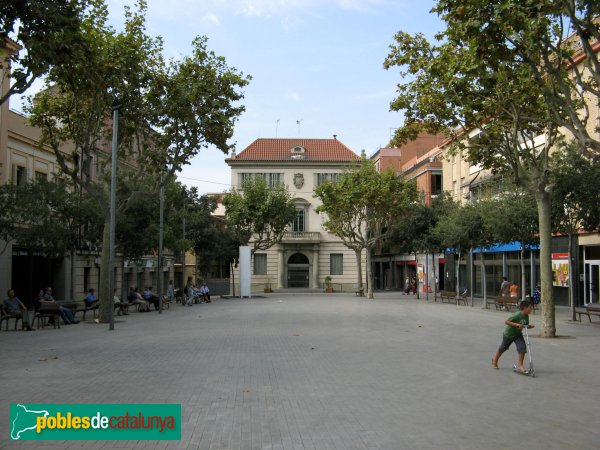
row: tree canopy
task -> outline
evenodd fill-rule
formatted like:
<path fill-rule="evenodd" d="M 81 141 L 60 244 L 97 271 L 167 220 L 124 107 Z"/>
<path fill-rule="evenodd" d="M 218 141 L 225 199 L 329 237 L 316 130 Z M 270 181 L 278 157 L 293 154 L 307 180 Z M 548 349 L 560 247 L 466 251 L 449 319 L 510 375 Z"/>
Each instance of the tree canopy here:
<path fill-rule="evenodd" d="M 296 207 L 290 194 L 284 186 L 269 186 L 263 177 L 254 177 L 245 181 L 242 187 L 243 193 L 233 190 L 223 196 L 223 203 L 227 211 L 227 224 L 242 246 L 252 242 L 252 254 L 257 250 L 265 250 L 280 242 L 284 234 L 296 216 Z"/>
<path fill-rule="evenodd" d="M 82 46 L 75 49 L 68 66 L 52 66 L 46 77 L 48 88 L 32 100 L 28 109 L 31 123 L 42 128 L 41 144 L 52 148 L 61 171 L 76 185 L 82 188 L 96 201 L 104 219 L 104 229 L 99 298 L 109 299 L 108 241 L 109 219 L 110 166 L 111 162 L 109 148 L 113 107 L 120 106 L 118 146 L 119 176 L 127 186 L 140 186 L 142 178 L 151 176 L 155 183 L 154 191 L 201 150 L 211 144 L 223 152 L 230 150 L 227 140 L 231 135 L 233 125 L 245 108 L 239 103 L 243 96 L 241 90 L 250 80 L 227 65 L 223 57 L 218 57 L 206 49 L 206 38 L 198 38 L 194 41 L 192 54 L 179 60 L 164 61 L 161 38 L 148 35 L 146 31 L 146 2 L 139 0 L 133 8 L 125 7 L 125 23 L 122 31 L 117 31 L 109 25 L 106 5 L 100 0 L 95 0 L 84 12 L 81 25 Z M 133 190 L 129 197 L 120 196 L 118 214 L 141 192 Z M 103 303 L 101 307 L 101 321 L 109 318 L 110 306 Z M 73 149 L 66 152 L 67 145 Z"/>
<path fill-rule="evenodd" d="M 24 93 L 36 79 L 47 73 L 52 66 L 69 66 L 73 55 L 82 50 L 81 29 L 81 22 L 84 10 L 89 2 L 85 0 L 4 0 L 0 7 L 0 48 L 9 54 L 7 58 L 0 58 L 0 69 L 5 69 L 4 64 L 10 64 L 11 82 L 8 90 L 0 98 L 0 104 L 4 103 L 11 95 Z M 21 49 L 11 49 L 6 38 L 12 38 Z"/>
<path fill-rule="evenodd" d="M 416 183 L 397 176 L 391 171 L 380 173 L 376 171 L 371 161 L 363 160 L 353 168 L 343 173 L 338 180 L 324 183 L 315 189 L 315 196 L 322 202 L 316 211 L 327 213 L 327 218 L 323 225 L 329 231 L 340 238 L 345 246 L 355 251 L 357 256 L 358 278 L 358 288 L 360 292 L 363 286 L 360 256 L 363 249 L 367 250 L 367 268 L 370 264 L 371 252 L 375 245 L 389 237 L 399 222 L 409 217 L 411 204 L 417 200 Z M 371 273 L 368 294 L 369 298 L 373 298 L 373 283 Z"/>

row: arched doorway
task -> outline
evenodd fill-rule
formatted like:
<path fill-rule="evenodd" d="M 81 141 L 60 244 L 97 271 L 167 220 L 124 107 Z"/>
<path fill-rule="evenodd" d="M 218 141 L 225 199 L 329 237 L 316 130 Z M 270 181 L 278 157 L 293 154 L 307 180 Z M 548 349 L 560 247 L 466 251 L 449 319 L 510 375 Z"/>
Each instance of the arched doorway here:
<path fill-rule="evenodd" d="M 289 257 L 287 264 L 287 288 L 309 288 L 309 277 L 310 265 L 308 257 L 301 253 L 295 253 Z"/>

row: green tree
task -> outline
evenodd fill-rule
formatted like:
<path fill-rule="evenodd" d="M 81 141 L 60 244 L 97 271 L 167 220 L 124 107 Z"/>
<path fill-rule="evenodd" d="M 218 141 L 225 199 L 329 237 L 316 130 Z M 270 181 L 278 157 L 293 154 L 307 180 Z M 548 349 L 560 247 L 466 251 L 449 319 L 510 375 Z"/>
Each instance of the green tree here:
<path fill-rule="evenodd" d="M 237 103 L 243 97 L 239 91 L 249 80 L 226 65 L 224 59 L 202 49 L 205 42 L 201 39 L 194 41 L 194 53 L 180 62 L 165 63 L 162 54 L 162 40 L 147 35 L 145 29 L 146 3 L 139 0 L 134 10 L 125 7 L 125 26 L 123 31 L 117 32 L 109 26 L 106 6 L 99 0 L 95 0 L 85 13 L 82 24 L 82 35 L 85 51 L 76 52 L 69 67 L 54 66 L 47 75 L 49 89 L 36 97 L 29 108 L 32 123 L 42 129 L 42 143 L 53 149 L 61 170 L 94 199 L 103 215 L 104 226 L 99 297 L 103 299 L 113 298 L 109 295 L 109 228 L 110 156 L 103 149 L 110 140 L 112 107 L 117 99 L 122 105 L 118 149 L 120 178 L 132 187 L 143 177 L 154 177 L 157 188 L 201 150 L 211 144 L 223 152 L 230 151 L 225 139 L 231 135 L 231 127 L 244 108 Z M 117 213 L 121 214 L 133 197 L 145 194 L 132 190 L 130 197 L 120 197 Z M 101 321 L 109 320 L 110 302 L 101 301 Z M 73 144 L 73 151 L 67 154 L 63 149 L 66 143 Z M 175 89 L 179 82 L 188 84 Z"/>
<path fill-rule="evenodd" d="M 84 0 L 4 0 L 0 6 L 0 51 L 6 52 L 9 56 L 0 58 L 0 71 L 10 64 L 11 80 L 9 89 L 0 96 L 0 104 L 4 103 L 11 95 L 24 93 L 36 79 L 48 72 L 51 67 L 58 65 L 69 66 L 72 55 L 82 49 L 81 32 L 80 27 L 83 13 L 88 2 Z M 22 49 L 12 50 L 5 38 L 11 37 Z"/>
<path fill-rule="evenodd" d="M 410 205 L 416 201 L 417 195 L 415 183 L 396 176 L 391 170 L 384 173 L 377 172 L 371 161 L 363 160 L 356 167 L 343 173 L 337 181 L 323 183 L 315 189 L 315 196 L 322 202 L 316 211 L 327 213 L 327 220 L 322 224 L 326 229 L 341 239 L 345 246 L 355 251 L 357 260 L 359 293 L 363 290 L 361 263 L 361 253 L 364 248 L 367 256 L 367 268 L 369 276 L 368 291 L 368 298 L 373 299 L 373 277 L 370 265 L 372 251 L 376 244 L 383 241 L 391 235 L 397 224 L 410 214 Z"/>
<path fill-rule="evenodd" d="M 600 156 L 600 140 L 594 110 L 600 107 L 600 59 L 596 47 L 600 41 L 600 4 L 594 0 L 439 0 L 434 9 L 448 25 L 445 35 L 452 43 L 468 43 L 469 51 L 476 55 L 482 64 L 494 69 L 498 60 L 514 59 L 527 66 L 533 82 L 548 108 L 550 120 L 569 130 L 583 152 L 588 156 Z"/>
<path fill-rule="evenodd" d="M 398 96 L 391 104 L 391 109 L 404 111 L 405 125 L 395 133 L 394 144 L 415 136 L 419 129 L 434 132 L 444 131 L 451 137 L 450 150 L 465 154 L 468 160 L 486 170 L 513 178 L 514 182 L 535 196 L 538 211 L 541 247 L 540 263 L 543 303 L 541 334 L 549 337 L 555 335 L 555 316 L 551 264 L 551 171 L 549 155 L 558 137 L 558 121 L 548 104 L 540 86 L 532 79 L 530 67 L 512 53 L 493 52 L 494 58 L 482 58 L 478 40 L 466 34 L 467 25 L 448 21 L 446 30 L 436 37 L 442 42 L 433 46 L 421 35 L 398 33 L 385 64 L 386 68 L 401 67 L 401 74 L 408 77 L 406 82 L 398 86 Z M 465 18 L 465 21 L 478 21 L 478 15 Z"/>
<path fill-rule="evenodd" d="M 9 243 L 17 243 L 22 246 L 52 256 L 61 256 L 74 250 L 87 251 L 96 249 L 99 241 L 99 236 L 97 224 L 99 215 L 94 204 L 89 198 L 83 197 L 69 187 L 67 183 L 59 178 L 49 181 L 39 181 L 27 183 L 19 186 L 11 184 L 0 186 L 0 209 L 3 213 L 0 219 L 0 237 L 6 244 L 1 250 L 0 254 L 5 251 Z"/>
<path fill-rule="evenodd" d="M 486 230 L 489 234 L 489 242 L 507 243 L 520 242 L 521 288 L 521 298 L 525 298 L 527 283 L 527 276 L 525 268 L 525 253 L 531 250 L 531 247 L 539 242 L 538 214 L 535 199 L 528 192 L 513 186 L 505 185 L 502 192 L 484 201 Z"/>
<path fill-rule="evenodd" d="M 571 306 L 572 320 L 576 320 L 575 307 L 575 299 L 573 293 L 575 281 L 573 277 L 573 246 L 574 238 L 581 229 L 588 231 L 597 231 L 600 227 L 600 204 L 598 200 L 600 196 L 600 166 L 592 160 L 584 157 L 576 146 L 571 145 L 555 155 L 556 168 L 553 174 L 554 184 L 553 209 L 553 230 L 568 236 L 569 268 L 569 297 Z"/>
<path fill-rule="evenodd" d="M 482 212 L 482 208 L 476 204 L 472 204 L 461 206 L 453 203 L 446 206 L 444 214 L 437 223 L 434 232 L 438 237 L 441 243 L 444 248 L 451 248 L 457 256 L 456 273 L 456 288 L 458 293 L 466 287 L 466 282 L 461 287 L 460 271 L 459 269 L 462 255 L 469 252 L 476 247 L 483 248 L 488 242 L 489 238 L 485 228 L 484 218 Z M 472 297 L 474 294 L 470 288 L 469 293 Z"/>
<path fill-rule="evenodd" d="M 252 255 L 257 250 L 265 250 L 280 242 L 289 226 L 296 216 L 297 212 L 292 197 L 284 186 L 269 187 L 263 177 L 253 177 L 252 179 L 245 181 L 242 187 L 243 193 L 233 190 L 223 196 L 223 204 L 226 208 L 227 226 L 237 238 L 241 246 L 252 242 Z"/>

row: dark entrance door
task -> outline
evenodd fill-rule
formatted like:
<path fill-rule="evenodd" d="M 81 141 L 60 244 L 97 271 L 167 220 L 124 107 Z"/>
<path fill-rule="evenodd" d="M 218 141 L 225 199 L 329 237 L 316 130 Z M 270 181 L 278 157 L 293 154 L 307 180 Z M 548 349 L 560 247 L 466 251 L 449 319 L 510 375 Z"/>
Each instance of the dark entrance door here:
<path fill-rule="evenodd" d="M 303 253 L 294 253 L 288 260 L 288 265 L 287 288 L 309 288 L 309 260 Z"/>

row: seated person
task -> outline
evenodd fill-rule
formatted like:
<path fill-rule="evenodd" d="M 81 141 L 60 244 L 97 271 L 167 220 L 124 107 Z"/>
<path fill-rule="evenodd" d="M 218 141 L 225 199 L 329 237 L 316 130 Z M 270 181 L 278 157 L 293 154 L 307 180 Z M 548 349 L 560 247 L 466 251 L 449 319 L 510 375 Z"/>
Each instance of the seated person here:
<path fill-rule="evenodd" d="M 128 315 L 129 301 L 121 302 L 120 299 L 117 294 L 117 289 L 114 289 L 114 295 L 113 297 L 114 307 L 118 308 L 117 313 L 117 315 Z"/>
<path fill-rule="evenodd" d="M 63 320 L 66 325 L 71 324 L 75 324 L 80 323 L 74 317 L 74 315 L 71 309 L 63 307 L 64 306 L 59 306 L 59 314 Z M 55 304 L 57 303 L 52 294 L 52 287 L 47 287 L 44 295 L 39 301 L 40 306 L 42 309 L 44 305 L 49 304 Z"/>
<path fill-rule="evenodd" d="M 211 302 L 210 297 L 210 292 L 208 287 L 206 284 L 206 282 L 203 282 L 202 286 L 200 288 L 200 295 L 204 302 L 210 303 Z"/>
<path fill-rule="evenodd" d="M 156 310 L 160 309 L 159 308 L 159 301 L 158 297 L 153 294 L 152 290 L 152 286 L 150 286 L 144 290 L 143 295 L 144 300 L 154 305 Z"/>
<path fill-rule="evenodd" d="M 144 300 L 137 287 L 133 288 L 130 288 L 130 291 L 128 295 L 128 298 L 131 305 L 138 305 L 140 311 L 144 312 L 145 311 L 150 311 L 149 303 L 145 300 Z"/>
<path fill-rule="evenodd" d="M 95 297 L 95 292 L 94 288 L 90 288 L 88 292 L 85 299 L 84 300 L 85 306 L 89 308 L 90 307 L 96 304 L 97 304 L 98 300 L 96 296 Z"/>
<path fill-rule="evenodd" d="M 3 305 L 5 312 L 9 315 L 13 317 L 19 317 L 22 319 L 23 327 L 30 331 L 34 330 L 31 326 L 29 322 L 29 316 L 28 311 L 24 304 L 15 295 L 15 291 L 11 289 L 7 291 L 8 298 L 4 300 Z"/>

